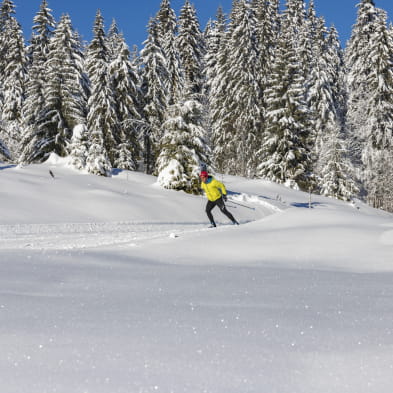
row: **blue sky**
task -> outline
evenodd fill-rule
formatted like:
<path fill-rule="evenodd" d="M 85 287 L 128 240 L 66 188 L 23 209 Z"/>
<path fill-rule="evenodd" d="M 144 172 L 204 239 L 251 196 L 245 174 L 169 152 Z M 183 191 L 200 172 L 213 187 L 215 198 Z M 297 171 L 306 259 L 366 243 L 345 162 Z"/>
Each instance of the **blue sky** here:
<path fill-rule="evenodd" d="M 129 46 L 138 45 L 139 49 L 146 36 L 146 28 L 149 18 L 155 15 L 162 0 L 47 0 L 54 17 L 58 20 L 63 13 L 68 13 L 71 18 L 74 28 L 80 32 L 85 40 L 90 40 L 93 23 L 97 8 L 101 9 L 107 27 L 109 27 L 113 18 L 117 21 L 119 28 L 123 33 Z M 334 24 L 339 32 L 341 40 L 344 46 L 350 35 L 351 27 L 355 23 L 357 10 L 356 6 L 361 0 L 314 0 L 318 16 L 324 16 L 328 25 Z M 39 9 L 41 0 L 12 0 L 16 6 L 16 17 L 21 24 L 26 38 L 30 37 L 33 18 Z M 231 9 L 232 0 L 195 0 L 191 2 L 195 5 L 202 30 L 210 18 L 215 17 L 217 8 L 221 5 L 226 13 Z M 390 21 L 393 16 L 393 0 L 375 0 L 376 6 L 387 11 Z M 180 10 L 185 0 L 171 0 L 171 5 L 178 15 Z"/>

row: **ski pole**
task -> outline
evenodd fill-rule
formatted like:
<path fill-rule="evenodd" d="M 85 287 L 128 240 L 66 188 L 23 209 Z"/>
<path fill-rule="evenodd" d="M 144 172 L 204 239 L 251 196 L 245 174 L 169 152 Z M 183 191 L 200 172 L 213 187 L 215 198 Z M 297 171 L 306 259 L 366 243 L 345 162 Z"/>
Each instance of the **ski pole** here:
<path fill-rule="evenodd" d="M 229 199 L 231 200 L 227 200 L 230 201 L 230 202 L 243 207 L 253 210 L 255 210 L 255 208 L 250 207 L 239 203 L 234 201 L 235 200 Z"/>

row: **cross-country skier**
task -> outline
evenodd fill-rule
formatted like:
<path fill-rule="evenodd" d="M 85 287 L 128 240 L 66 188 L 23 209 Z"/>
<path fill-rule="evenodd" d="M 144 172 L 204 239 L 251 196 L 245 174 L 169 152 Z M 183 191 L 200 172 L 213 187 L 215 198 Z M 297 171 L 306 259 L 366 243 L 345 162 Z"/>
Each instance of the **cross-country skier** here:
<path fill-rule="evenodd" d="M 205 193 L 208 200 L 206 207 L 206 213 L 210 221 L 211 225 L 210 227 L 216 227 L 216 226 L 211 210 L 216 206 L 218 206 L 223 214 L 224 214 L 231 220 L 234 225 L 239 225 L 239 224 L 230 212 L 226 208 L 224 201 L 228 200 L 227 199 L 227 193 L 224 184 L 215 179 L 213 176 L 209 175 L 207 171 L 202 171 L 200 174 L 201 182 L 202 180 L 201 187 Z"/>

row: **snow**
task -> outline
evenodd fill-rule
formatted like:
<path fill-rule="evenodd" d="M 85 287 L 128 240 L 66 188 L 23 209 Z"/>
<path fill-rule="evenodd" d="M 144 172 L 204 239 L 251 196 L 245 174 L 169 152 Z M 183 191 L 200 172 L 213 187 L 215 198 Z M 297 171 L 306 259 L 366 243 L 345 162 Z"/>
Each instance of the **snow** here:
<path fill-rule="evenodd" d="M 45 164 L 15 167 L 0 163 L 0 369 L 1 391 L 7 393 L 301 393 L 390 393 L 393 382 L 393 222 L 391 214 L 372 209 L 358 201 L 352 204 L 313 195 L 309 206 L 309 195 L 269 182 L 226 176 L 217 178 L 225 182 L 229 195 L 228 207 L 242 225 L 235 227 L 216 208 L 213 213 L 220 226 L 208 230 L 204 198 L 160 188 L 155 177 L 133 172 L 120 171 L 107 178 L 81 173 L 69 167 L 67 162 L 52 155 Z"/>
<path fill-rule="evenodd" d="M 77 124 L 73 129 L 73 134 L 72 138 L 78 140 L 80 140 L 85 133 L 86 131 L 86 125 L 82 124 Z"/>

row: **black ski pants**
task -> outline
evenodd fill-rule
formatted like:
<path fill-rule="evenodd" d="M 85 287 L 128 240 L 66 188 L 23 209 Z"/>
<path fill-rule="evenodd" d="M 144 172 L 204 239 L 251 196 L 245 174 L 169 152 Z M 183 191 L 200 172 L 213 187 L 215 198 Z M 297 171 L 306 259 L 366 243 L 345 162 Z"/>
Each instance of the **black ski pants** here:
<path fill-rule="evenodd" d="M 217 206 L 220 208 L 221 212 L 227 216 L 233 223 L 237 221 L 235 219 L 233 216 L 227 209 L 225 205 L 224 201 L 222 197 L 220 197 L 220 198 L 214 201 L 212 201 L 208 200 L 206 207 L 206 213 L 210 221 L 215 226 L 215 222 L 213 216 L 211 212 L 214 207 Z"/>

